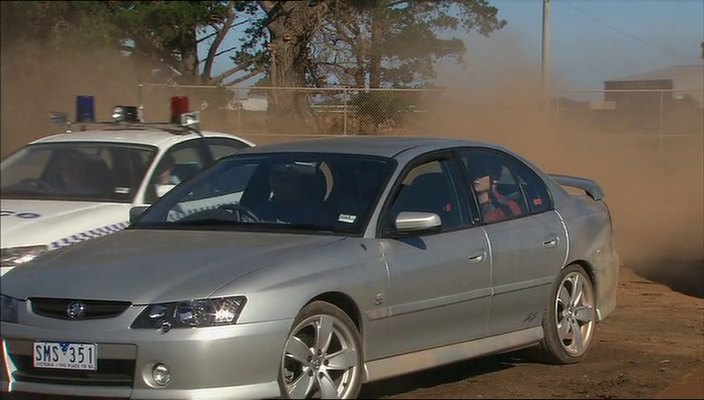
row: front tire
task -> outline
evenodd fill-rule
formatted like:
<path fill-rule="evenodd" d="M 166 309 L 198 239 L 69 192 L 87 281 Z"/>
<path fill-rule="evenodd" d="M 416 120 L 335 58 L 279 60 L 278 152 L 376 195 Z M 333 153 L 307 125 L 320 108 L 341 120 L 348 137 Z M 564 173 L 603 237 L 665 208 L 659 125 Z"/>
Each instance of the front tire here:
<path fill-rule="evenodd" d="M 549 304 L 544 314 L 542 323 L 545 335 L 540 345 L 545 357 L 545 361 L 557 364 L 565 364 L 576 363 L 584 359 L 589 348 L 593 337 L 596 323 L 596 308 L 594 287 L 590 278 L 583 268 L 577 265 L 571 265 L 562 270 L 553 286 Z"/>
<path fill-rule="evenodd" d="M 334 305 L 320 301 L 315 301 L 303 308 L 295 320 L 284 347 L 279 374 L 279 385 L 284 398 L 334 398 L 343 399 L 356 398 L 361 387 L 363 362 L 360 335 L 355 325 L 347 314 Z"/>

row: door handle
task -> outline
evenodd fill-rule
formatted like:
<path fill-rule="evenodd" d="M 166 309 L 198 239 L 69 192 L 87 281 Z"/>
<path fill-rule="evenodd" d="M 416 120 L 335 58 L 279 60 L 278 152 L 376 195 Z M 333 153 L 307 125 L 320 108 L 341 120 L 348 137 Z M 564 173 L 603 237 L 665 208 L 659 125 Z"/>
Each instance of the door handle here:
<path fill-rule="evenodd" d="M 468 257 L 468 261 L 471 263 L 478 263 L 485 259 L 486 253 L 485 251 L 481 251 L 479 252 L 474 254 Z"/>
<path fill-rule="evenodd" d="M 543 246 L 546 248 L 552 248 L 556 246 L 559 240 L 558 237 L 552 237 L 554 238 L 545 239 L 547 240 L 543 241 Z"/>

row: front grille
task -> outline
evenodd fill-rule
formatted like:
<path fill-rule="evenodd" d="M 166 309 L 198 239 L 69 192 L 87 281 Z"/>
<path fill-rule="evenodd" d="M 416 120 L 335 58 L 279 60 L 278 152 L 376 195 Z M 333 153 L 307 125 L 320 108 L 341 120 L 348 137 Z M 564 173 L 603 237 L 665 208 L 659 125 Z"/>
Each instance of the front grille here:
<path fill-rule="evenodd" d="M 109 318 L 116 317 L 126 310 L 131 304 L 130 302 L 108 301 L 86 300 L 65 299 L 43 298 L 30 298 L 33 312 L 44 317 L 67 320 L 79 320 Z M 70 318 L 67 312 L 70 305 L 75 302 L 81 302 L 85 307 L 83 313 L 76 318 Z"/>
<path fill-rule="evenodd" d="M 9 354 L 17 370 L 11 374 L 16 381 L 52 384 L 79 385 L 102 386 L 127 386 L 132 387 L 135 367 L 135 361 L 126 359 L 98 359 L 97 363 L 98 369 L 94 371 L 72 370 L 37 368 L 33 367 L 33 360 L 31 356 L 23 355 Z"/>

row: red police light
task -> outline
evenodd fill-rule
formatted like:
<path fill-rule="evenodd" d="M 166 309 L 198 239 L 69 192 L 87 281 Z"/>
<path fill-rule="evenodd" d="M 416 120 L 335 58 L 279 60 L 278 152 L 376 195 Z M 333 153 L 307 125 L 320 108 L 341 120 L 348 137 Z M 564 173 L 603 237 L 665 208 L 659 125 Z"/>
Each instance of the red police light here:
<path fill-rule="evenodd" d="M 171 98 L 171 123 L 180 123 L 181 114 L 190 112 L 188 96 L 175 96 Z"/>

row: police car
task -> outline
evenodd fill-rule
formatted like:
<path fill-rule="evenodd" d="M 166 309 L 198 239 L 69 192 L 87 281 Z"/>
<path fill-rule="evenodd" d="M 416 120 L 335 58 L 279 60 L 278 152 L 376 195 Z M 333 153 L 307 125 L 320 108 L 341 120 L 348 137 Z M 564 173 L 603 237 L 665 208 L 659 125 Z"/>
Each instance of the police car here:
<path fill-rule="evenodd" d="M 218 159 L 255 144 L 242 138 L 224 133 L 200 131 L 198 113 L 188 113 L 188 97 L 171 97 L 171 121 L 167 123 L 143 123 L 139 107 L 119 106 L 114 108 L 111 122 L 95 123 L 94 100 L 93 96 L 78 96 L 77 102 L 76 124 L 67 123 L 66 114 L 52 113 L 55 121 L 66 125 L 66 132 L 42 138 L 28 144 L 4 159 L 0 165 L 1 176 L 0 185 L 0 240 L 1 246 L 0 275 L 35 258 L 45 252 L 65 247 L 78 242 L 113 233 L 127 227 L 130 207 L 150 204 L 177 184 L 189 178 Z"/>

